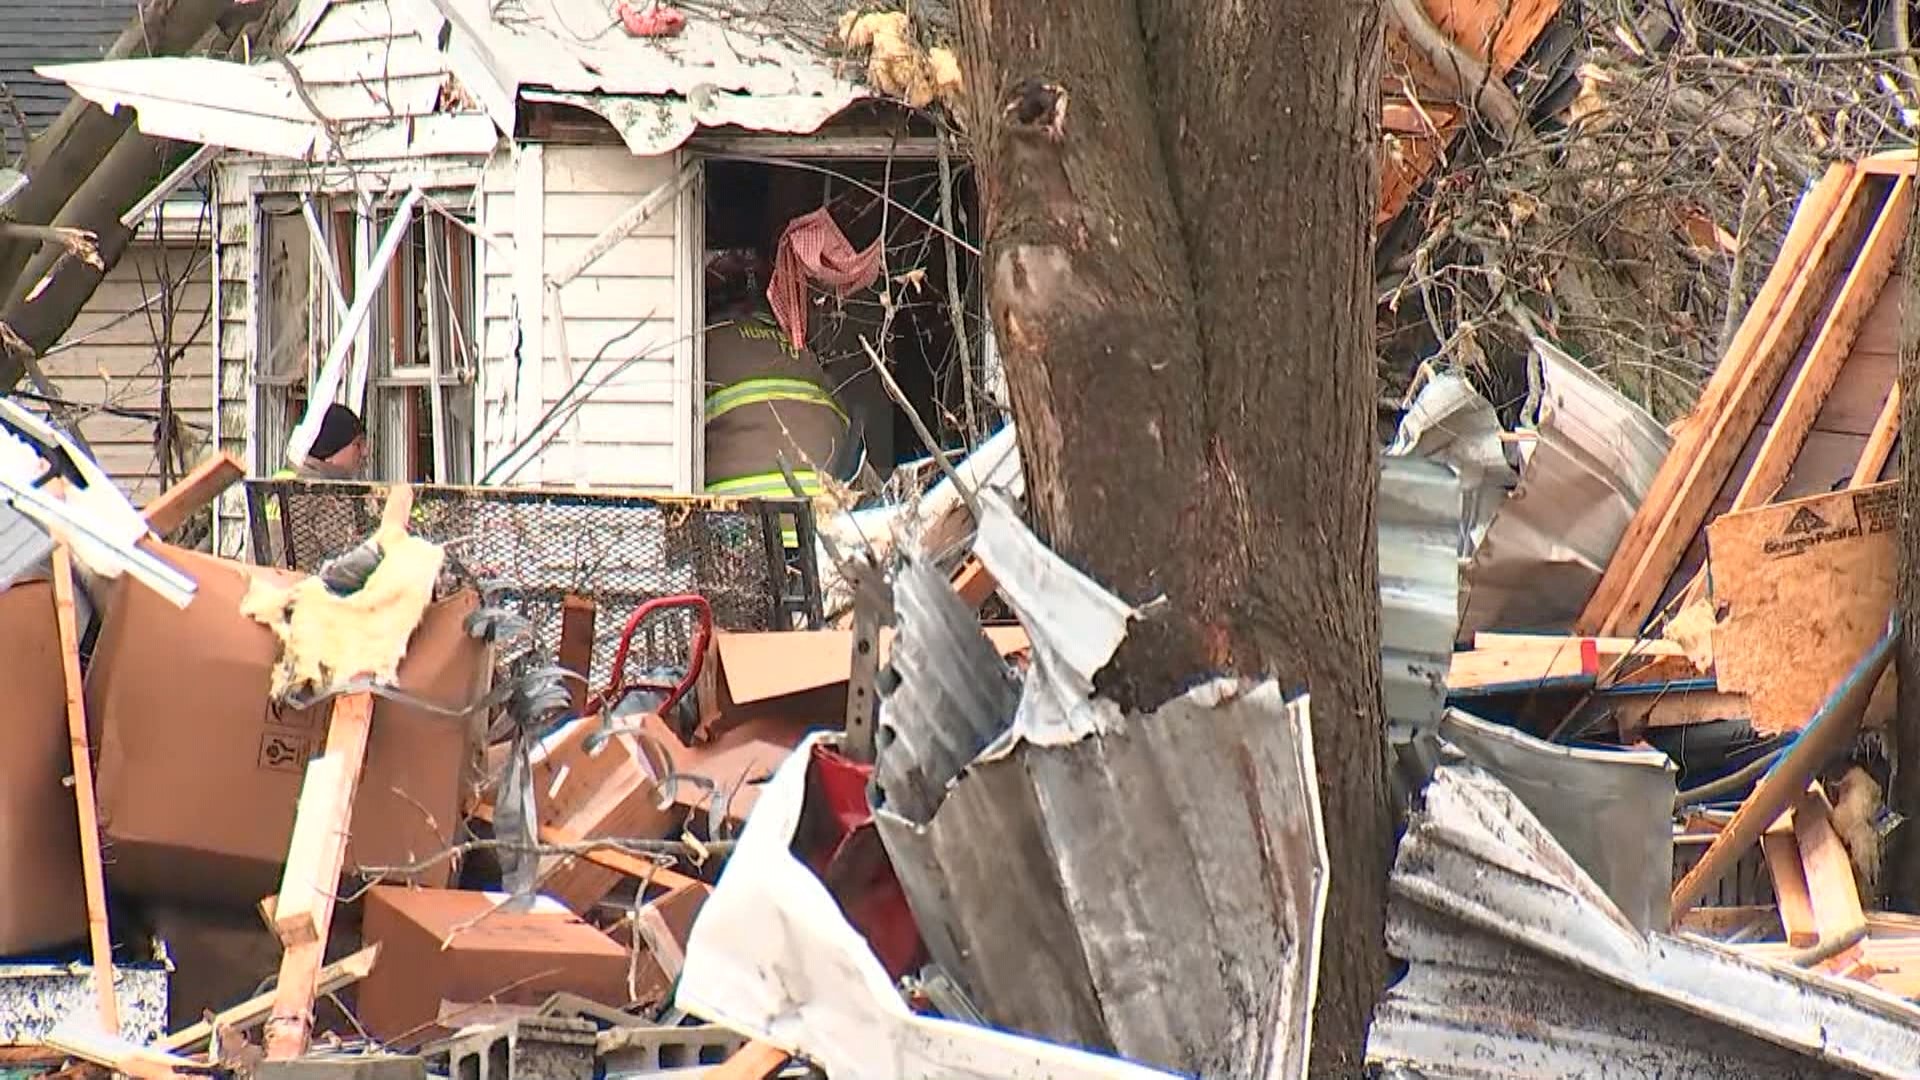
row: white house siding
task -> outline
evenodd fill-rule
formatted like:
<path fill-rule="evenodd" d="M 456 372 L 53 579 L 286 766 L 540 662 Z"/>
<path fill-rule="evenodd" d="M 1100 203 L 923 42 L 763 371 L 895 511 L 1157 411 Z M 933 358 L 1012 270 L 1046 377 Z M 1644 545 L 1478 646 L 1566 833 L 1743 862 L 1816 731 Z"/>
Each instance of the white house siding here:
<path fill-rule="evenodd" d="M 538 380 L 521 375 L 525 320 L 514 302 L 533 283 L 562 273 L 608 227 L 652 192 L 675 181 L 682 160 L 677 156 L 638 158 L 621 146 L 546 146 L 520 152 L 539 159 L 536 176 L 544 196 L 539 214 L 522 214 L 519 192 L 532 189 L 519 161 L 497 161 L 488 174 L 482 220 L 488 231 L 515 241 L 512 260 L 491 249 L 482 255 L 483 372 L 480 422 L 484 464 L 491 465 L 526 438 L 540 418 L 565 398 L 570 384 L 584 376 L 592 392 L 574 417 L 579 431 L 563 425 L 543 452 L 513 476 L 514 484 L 571 484 L 662 492 L 682 490 L 693 429 L 691 351 L 683 342 L 692 329 L 683 300 L 692 286 L 680 225 L 681 200 L 671 200 L 559 291 L 565 318 L 564 347 L 549 298 L 537 316 L 544 345 Z M 537 267 L 522 260 L 537 247 L 522 240 L 522 232 L 540 231 Z M 538 408 L 530 408 L 518 391 L 537 386 Z"/>
<path fill-rule="evenodd" d="M 171 396 L 175 411 L 188 428 L 187 462 L 196 462 L 209 451 L 212 426 L 212 337 L 208 316 L 211 304 L 210 278 L 203 265 L 191 274 L 196 258 L 203 264 L 207 245 L 136 240 L 100 285 L 63 338 L 42 362 L 54 393 L 75 405 L 81 431 L 103 469 L 139 504 L 160 491 L 155 421 L 100 412 L 102 405 L 137 412 L 157 412 L 160 401 L 160 355 L 165 338 L 158 299 L 163 281 L 184 283 L 174 290 L 175 313 L 170 341 L 188 347 L 173 369 Z M 192 226 L 169 223 L 183 241 L 191 239 Z"/>

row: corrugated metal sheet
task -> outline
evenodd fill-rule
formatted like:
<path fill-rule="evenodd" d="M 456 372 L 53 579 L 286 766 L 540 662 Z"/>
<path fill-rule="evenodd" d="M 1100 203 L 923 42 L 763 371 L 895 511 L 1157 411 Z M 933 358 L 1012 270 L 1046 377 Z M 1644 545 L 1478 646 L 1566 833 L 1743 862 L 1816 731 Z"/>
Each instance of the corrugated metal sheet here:
<path fill-rule="evenodd" d="M 1638 929 L 1667 928 L 1673 861 L 1672 815 L 1676 769 L 1664 752 L 1613 747 L 1572 747 L 1547 742 L 1510 727 L 1485 721 L 1455 709 L 1442 717 L 1438 738 L 1463 753 L 1467 760 L 1493 774 L 1528 807 L 1576 862 L 1591 876 Z"/>
<path fill-rule="evenodd" d="M 883 703 L 879 768 L 886 797 L 902 794 L 899 810 L 923 817 L 925 794 L 944 795 L 924 825 L 883 801 L 875 817 L 934 960 L 959 982 L 990 1023 L 1060 1042 L 1093 1047 L 1194 1076 L 1275 1078 L 1305 1075 L 1327 869 L 1306 700 L 1286 701 L 1275 683 L 1210 682 L 1148 715 L 1122 716 L 1112 702 L 1090 697 L 1092 676 L 1111 658 L 1132 612 L 1109 594 L 1089 599 L 1086 579 L 1023 529 L 1001 499 L 983 494 L 980 555 L 1025 622 L 1036 655 L 1012 718 L 1002 697 L 975 688 L 1005 679 L 999 658 L 971 644 L 982 632 L 969 620 L 913 613 L 943 607 L 931 590 L 952 588 L 939 578 L 908 575 L 898 585 L 904 616 L 895 648 L 913 660 Z M 988 737 L 993 744 L 974 758 L 967 751 Z"/>
<path fill-rule="evenodd" d="M 1526 1080 L 1586 1077 L 1653 1080 L 1797 1080 L 1857 1075 L 1837 1066 L 1820 1064 L 1758 1038 L 1702 1019 L 1680 1008 L 1647 999 L 1615 985 L 1543 959 L 1501 939 L 1408 903 L 1394 904 L 1386 936 L 1391 953 L 1410 962 L 1410 969 L 1376 1008 L 1369 1041 L 1369 1060 L 1382 1067 L 1383 1076 L 1445 1080 Z"/>
<path fill-rule="evenodd" d="M 1653 417 L 1552 344 L 1535 338 L 1534 355 L 1540 367 L 1542 388 L 1537 415 L 1524 418 L 1535 437 L 1521 446 L 1525 459 L 1517 483 L 1475 549 L 1465 573 L 1466 593 L 1459 631 L 1464 641 L 1479 630 L 1536 630 L 1557 632 L 1569 627 L 1592 593 L 1671 447 L 1671 437 Z"/>
<path fill-rule="evenodd" d="M 1515 795 L 1487 773 L 1469 765 L 1438 768 L 1399 848 L 1391 879 L 1390 949 L 1413 967 L 1377 1012 L 1368 1043 L 1368 1060 L 1428 1076 L 1828 1076 L 1846 1069 L 1872 1077 L 1912 1077 L 1920 1067 L 1920 1009 L 1867 987 L 1751 960 L 1703 939 L 1639 933 Z M 1563 1012 L 1546 988 L 1559 983 L 1588 988 L 1587 1008 Z M 1615 1052 L 1622 1037 L 1642 1039 L 1641 1053 L 1622 1061 Z M 1797 1070 L 1757 1043 L 1765 1043 L 1800 1058 Z M 1551 984 L 1535 977 L 1542 966 L 1555 974 Z M 1678 1037 L 1671 1043 L 1648 1037 L 1656 1031 Z"/>
<path fill-rule="evenodd" d="M 855 930 L 821 880 L 794 856 L 792 847 L 805 805 L 808 767 L 817 746 L 838 737 L 814 734 L 791 755 L 764 789 L 718 884 L 694 925 L 675 999 L 688 1012 L 804 1055 L 836 1080 L 896 1080 L 923 1077 L 945 1080 L 1167 1080 L 1167 1074 L 1135 1064 L 970 1023 L 913 1014 L 859 931 Z"/>
<path fill-rule="evenodd" d="M 1461 492 L 1458 476 L 1446 465 L 1413 458 L 1382 456 L 1378 495 L 1379 586 L 1381 597 L 1382 698 L 1391 736 L 1402 742 L 1415 730 L 1431 728 L 1441 717 L 1458 616 L 1459 567 L 1457 534 L 1461 515 Z"/>

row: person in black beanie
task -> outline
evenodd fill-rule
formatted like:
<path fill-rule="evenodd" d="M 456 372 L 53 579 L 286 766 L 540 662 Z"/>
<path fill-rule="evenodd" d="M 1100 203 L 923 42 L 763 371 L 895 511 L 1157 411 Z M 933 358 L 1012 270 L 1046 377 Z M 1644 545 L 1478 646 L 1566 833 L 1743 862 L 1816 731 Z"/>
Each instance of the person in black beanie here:
<path fill-rule="evenodd" d="M 296 474 L 303 479 L 325 479 L 338 480 L 359 478 L 365 463 L 368 449 L 364 425 L 355 412 L 336 402 L 329 406 L 306 458 L 306 465 Z"/>

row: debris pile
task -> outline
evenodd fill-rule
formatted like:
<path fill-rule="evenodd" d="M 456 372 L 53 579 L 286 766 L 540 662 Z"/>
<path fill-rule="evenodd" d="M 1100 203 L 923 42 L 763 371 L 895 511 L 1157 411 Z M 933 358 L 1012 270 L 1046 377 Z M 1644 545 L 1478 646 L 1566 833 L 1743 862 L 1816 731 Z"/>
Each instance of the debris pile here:
<path fill-rule="evenodd" d="M 1632 1060 L 1647 1074 L 1910 1076 L 1920 983 L 1908 958 L 1915 929 L 1881 867 L 1887 838 L 1905 824 L 1887 806 L 1898 616 L 1895 606 L 1900 309 L 1909 284 L 1899 256 L 1913 212 L 1914 154 L 1908 151 L 1835 164 L 1805 190 L 1775 261 L 1692 412 L 1669 433 L 1542 340 L 1533 342 L 1534 391 L 1513 430 L 1455 373 L 1433 373 L 1418 390 L 1390 455 L 1447 464 L 1461 480 L 1459 619 L 1445 677 L 1447 710 L 1397 735 L 1410 823 L 1392 879 L 1389 949 L 1411 967 L 1375 1016 L 1369 1059 L 1429 1075 L 1486 1054 L 1488 1038 L 1525 1074 L 1578 1074 Z"/>

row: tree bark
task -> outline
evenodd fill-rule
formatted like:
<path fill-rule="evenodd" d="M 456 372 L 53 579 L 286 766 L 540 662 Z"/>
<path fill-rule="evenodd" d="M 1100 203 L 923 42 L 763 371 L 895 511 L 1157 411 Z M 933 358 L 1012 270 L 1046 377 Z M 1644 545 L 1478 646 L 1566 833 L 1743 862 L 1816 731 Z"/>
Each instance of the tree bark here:
<path fill-rule="evenodd" d="M 990 301 L 1017 417 L 1035 527 L 1061 552 L 1133 602 L 1166 595 L 1165 612 L 1135 630 L 1102 683 L 1124 705 L 1149 710 L 1210 673 L 1274 676 L 1291 689 L 1309 689 L 1333 872 L 1312 1051 L 1315 1076 L 1357 1076 L 1367 1022 L 1388 973 L 1382 929 L 1392 836 L 1379 691 L 1371 258 L 1381 21 L 1378 0 L 1304 0 L 1251 6 L 1219 0 L 962 0 L 961 24 L 986 220 Z"/>
<path fill-rule="evenodd" d="M 1897 702 L 1890 735 L 1894 771 L 1887 792 L 1889 806 L 1906 820 L 1890 837 L 1883 879 L 1888 902 L 1899 911 L 1920 912 L 1920 446 L 1905 436 L 1899 439 L 1900 484 L 1896 610 L 1902 614 L 1902 630 L 1896 653 Z M 1920 214 L 1910 223 L 1905 263 L 1907 270 L 1903 303 L 1899 377 L 1902 433 L 1920 431 L 1920 270 Z"/>

